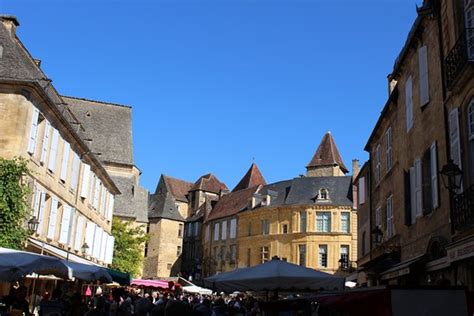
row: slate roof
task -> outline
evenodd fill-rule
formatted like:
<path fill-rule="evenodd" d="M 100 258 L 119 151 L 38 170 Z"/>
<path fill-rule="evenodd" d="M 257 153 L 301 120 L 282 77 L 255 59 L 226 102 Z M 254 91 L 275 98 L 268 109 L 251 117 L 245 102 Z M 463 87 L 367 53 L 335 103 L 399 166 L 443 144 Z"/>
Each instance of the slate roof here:
<path fill-rule="evenodd" d="M 333 138 L 330 132 L 327 132 L 323 137 L 321 142 L 313 157 L 307 166 L 307 168 L 312 167 L 325 166 L 338 165 L 347 174 L 348 170 L 344 164 L 341 156 Z"/>
<path fill-rule="evenodd" d="M 180 214 L 176 207 L 175 200 L 169 192 L 162 193 L 156 193 L 151 195 L 150 197 L 148 217 L 150 218 L 163 218 L 175 220 L 184 222 L 185 220 Z"/>
<path fill-rule="evenodd" d="M 252 165 L 244 176 L 232 191 L 233 192 L 235 192 L 244 189 L 266 184 L 266 182 L 258 167 L 255 163 L 252 163 Z"/>
<path fill-rule="evenodd" d="M 206 221 L 215 220 L 221 218 L 232 216 L 248 208 L 251 197 L 252 198 L 253 194 L 257 192 L 260 186 L 253 186 L 255 187 L 248 188 L 230 193 L 226 195 L 222 196 L 210 213 Z"/>
<path fill-rule="evenodd" d="M 162 176 L 167 188 L 172 196 L 173 197 L 177 200 L 183 202 L 188 202 L 187 196 L 188 192 L 192 189 L 193 183 L 178 179 L 163 175 Z"/>
<path fill-rule="evenodd" d="M 98 152 L 102 154 L 98 158 L 105 162 L 112 162 L 133 165 L 134 163 L 133 157 L 132 132 L 132 115 L 130 106 L 117 105 L 117 104 L 72 97 L 63 96 L 63 100 L 68 104 L 70 109 L 85 128 L 85 132 L 86 138 L 91 139 L 90 146 L 93 152 Z"/>
<path fill-rule="evenodd" d="M 208 192 L 216 193 L 217 194 L 221 192 L 222 191 L 228 191 L 228 189 L 226 185 L 218 180 L 213 174 L 209 173 L 200 177 L 194 184 L 191 188 L 190 191 L 195 191 L 200 190 Z"/>
<path fill-rule="evenodd" d="M 144 188 L 136 184 L 134 179 L 132 177 L 112 176 L 114 182 L 122 193 L 119 195 L 115 196 L 114 207 L 114 215 L 124 217 L 133 218 L 140 222 L 147 222 L 148 218 L 147 214 L 148 208 L 148 191 Z"/>

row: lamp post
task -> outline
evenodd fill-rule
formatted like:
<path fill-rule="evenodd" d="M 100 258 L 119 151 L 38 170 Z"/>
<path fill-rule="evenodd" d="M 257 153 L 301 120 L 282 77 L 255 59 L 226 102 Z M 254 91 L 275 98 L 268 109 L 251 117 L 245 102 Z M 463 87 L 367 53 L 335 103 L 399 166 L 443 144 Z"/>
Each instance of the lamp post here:
<path fill-rule="evenodd" d="M 381 229 L 377 226 L 371 231 L 371 232 L 375 246 L 379 246 L 382 242 L 383 238 L 383 233 Z"/>
<path fill-rule="evenodd" d="M 28 221 L 28 230 L 30 235 L 36 233 L 39 225 L 39 223 L 38 219 L 34 216 Z"/>
<path fill-rule="evenodd" d="M 81 247 L 82 252 L 85 257 L 87 253 L 87 252 L 89 249 L 90 248 L 86 242 L 84 242 L 84 243 Z"/>
<path fill-rule="evenodd" d="M 447 164 L 444 166 L 440 172 L 442 176 L 442 180 L 445 187 L 449 193 L 450 206 L 451 228 L 451 233 L 455 233 L 455 226 L 454 209 L 457 203 L 458 193 L 462 186 L 462 172 L 458 165 L 454 163 L 452 159 L 449 159 Z"/>
<path fill-rule="evenodd" d="M 27 222 L 28 230 L 29 234 L 32 235 L 36 233 L 40 223 L 36 216 L 34 216 Z M 34 310 L 36 306 L 36 295 L 35 293 L 37 280 L 40 276 L 38 275 L 33 279 L 32 288 L 32 298 L 31 312 L 34 313 Z M 44 243 L 42 243 L 41 252 L 42 255 L 43 251 Z"/>

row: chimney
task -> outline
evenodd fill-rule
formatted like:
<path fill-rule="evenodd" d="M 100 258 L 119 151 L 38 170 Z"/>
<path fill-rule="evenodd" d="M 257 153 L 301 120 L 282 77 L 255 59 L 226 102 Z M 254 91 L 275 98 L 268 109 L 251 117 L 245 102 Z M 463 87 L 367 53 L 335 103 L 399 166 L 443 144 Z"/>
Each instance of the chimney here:
<path fill-rule="evenodd" d="M 353 159 L 352 162 L 352 166 L 353 178 L 356 178 L 358 176 L 360 169 L 359 160 L 357 159 Z"/>
<path fill-rule="evenodd" d="M 16 27 L 19 26 L 19 23 L 16 17 L 11 15 L 0 15 L 0 19 L 5 27 L 6 27 L 12 37 L 16 35 Z"/>

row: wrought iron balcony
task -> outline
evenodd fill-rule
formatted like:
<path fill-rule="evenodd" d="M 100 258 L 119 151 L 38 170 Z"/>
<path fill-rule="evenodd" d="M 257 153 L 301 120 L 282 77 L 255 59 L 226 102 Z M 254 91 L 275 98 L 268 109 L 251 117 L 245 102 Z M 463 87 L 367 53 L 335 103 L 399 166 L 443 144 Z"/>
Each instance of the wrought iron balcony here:
<path fill-rule="evenodd" d="M 474 62 L 474 28 L 466 28 L 463 33 L 459 38 L 445 59 L 446 82 L 448 89 L 450 89 L 460 74 L 464 69 L 469 62 Z"/>
<path fill-rule="evenodd" d="M 462 193 L 455 196 L 454 201 L 453 218 L 454 228 L 456 232 L 461 232 L 474 227 L 474 185 L 467 189 Z"/>

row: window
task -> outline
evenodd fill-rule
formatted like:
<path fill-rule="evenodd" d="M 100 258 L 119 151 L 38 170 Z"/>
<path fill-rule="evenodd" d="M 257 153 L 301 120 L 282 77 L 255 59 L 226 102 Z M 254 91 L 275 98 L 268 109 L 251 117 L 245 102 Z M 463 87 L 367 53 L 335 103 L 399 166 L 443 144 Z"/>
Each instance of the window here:
<path fill-rule="evenodd" d="M 183 224 L 181 223 L 179 223 L 178 232 L 178 237 L 181 238 L 183 237 Z"/>
<path fill-rule="evenodd" d="M 51 172 L 55 172 L 56 164 L 57 153 L 59 138 L 59 134 L 58 130 L 53 128 L 52 138 L 51 141 L 51 145 L 48 163 L 48 168 Z"/>
<path fill-rule="evenodd" d="M 269 234 L 270 226 L 269 220 L 265 219 L 266 220 L 261 220 L 261 222 L 262 232 L 261 230 L 262 235 L 267 235 Z"/>
<path fill-rule="evenodd" d="M 472 1 L 466 0 L 463 2 L 465 3 L 464 8 L 464 16 L 466 32 L 466 37 L 467 43 L 471 43 L 468 45 L 468 57 L 469 61 L 470 61 L 474 60 L 474 46 L 472 43 L 474 43 L 474 4 Z"/>
<path fill-rule="evenodd" d="M 331 230 L 331 212 L 317 212 L 316 215 L 316 231 L 319 232 L 330 232 Z"/>
<path fill-rule="evenodd" d="M 194 223 L 187 223 L 185 227 L 186 236 L 189 237 L 191 237 L 192 236 Z"/>
<path fill-rule="evenodd" d="M 300 214 L 300 232 L 304 232 L 303 233 L 307 231 L 307 215 L 306 211 L 301 211 Z"/>
<path fill-rule="evenodd" d="M 341 212 L 341 232 L 346 233 L 350 233 L 350 212 Z"/>
<path fill-rule="evenodd" d="M 390 126 L 385 133 L 386 153 L 386 171 L 388 172 L 392 167 L 392 130 Z"/>
<path fill-rule="evenodd" d="M 219 239 L 219 227 L 220 223 L 215 223 L 214 226 L 214 241 L 220 240 Z"/>
<path fill-rule="evenodd" d="M 380 206 L 376 208 L 375 215 L 375 223 L 376 227 L 381 228 L 382 226 L 382 211 Z"/>
<path fill-rule="evenodd" d="M 250 267 L 251 265 L 251 248 L 247 248 L 247 267 Z"/>
<path fill-rule="evenodd" d="M 328 191 L 325 189 L 323 188 L 319 190 L 319 199 L 322 200 L 327 200 L 328 198 Z"/>
<path fill-rule="evenodd" d="M 449 114 L 449 130 L 450 152 L 450 157 L 457 166 L 462 170 L 461 155 L 460 139 L 459 128 L 459 113 L 458 108 L 454 108 Z M 458 192 L 458 193 L 462 192 L 462 185 Z"/>
<path fill-rule="evenodd" d="M 264 263 L 269 261 L 269 247 L 267 246 L 265 246 L 260 248 L 261 258 L 261 263 Z"/>
<path fill-rule="evenodd" d="M 167 269 L 170 270 L 172 269 L 172 264 L 170 263 L 167 264 Z"/>
<path fill-rule="evenodd" d="M 347 245 L 341 245 L 340 248 L 340 257 L 342 265 L 342 268 L 349 268 L 349 246 Z"/>
<path fill-rule="evenodd" d="M 51 240 L 54 240 L 55 236 L 56 226 L 57 217 L 58 213 L 58 209 L 60 208 L 60 204 L 57 198 L 53 197 L 52 199 L 50 213 L 49 218 L 49 222 L 47 234 L 47 238 Z"/>
<path fill-rule="evenodd" d="M 44 127 L 43 141 L 41 150 L 40 161 L 43 165 L 46 159 L 47 153 L 49 146 L 49 140 L 51 136 L 50 134 L 51 130 L 51 124 L 46 119 L 45 129 Z"/>
<path fill-rule="evenodd" d="M 299 265 L 302 266 L 306 266 L 306 245 L 300 245 L 298 246 L 299 256 Z"/>
<path fill-rule="evenodd" d="M 70 187 L 74 192 L 77 188 L 79 178 L 79 174 L 80 160 L 78 155 L 74 152 L 73 155 L 73 157 L 72 172 L 70 184 Z"/>
<path fill-rule="evenodd" d="M 34 154 L 36 146 L 38 129 L 39 121 L 39 110 L 35 107 L 33 107 L 33 112 L 32 116 L 31 125 L 30 136 L 28 146 L 28 153 L 33 154 Z"/>
<path fill-rule="evenodd" d="M 210 226 L 208 225 L 206 225 L 205 234 L 205 241 L 209 241 L 210 237 Z"/>
<path fill-rule="evenodd" d="M 319 267 L 323 268 L 327 268 L 328 267 L 327 258 L 327 251 L 328 253 L 327 245 L 319 245 Z"/>
<path fill-rule="evenodd" d="M 413 109 L 412 82 L 412 78 L 411 76 L 406 80 L 405 87 L 405 97 L 406 117 L 406 124 L 407 132 L 412 128 L 413 124 Z"/>
<path fill-rule="evenodd" d="M 179 257 L 180 256 L 182 251 L 182 247 L 181 246 L 177 246 L 177 257 Z"/>
<path fill-rule="evenodd" d="M 377 184 L 380 182 L 381 178 L 381 149 L 380 145 L 377 145 L 375 153 L 375 179 Z"/>
<path fill-rule="evenodd" d="M 388 239 L 394 235 L 394 227 L 393 208 L 393 195 L 390 195 L 387 199 L 386 203 L 387 203 L 386 209 L 387 215 L 386 213 L 387 219 L 387 226 L 386 231 Z"/>
<path fill-rule="evenodd" d="M 283 224 L 282 227 L 282 232 L 283 234 L 287 234 L 288 232 L 288 224 Z"/>
<path fill-rule="evenodd" d="M 358 181 L 358 185 L 359 203 L 360 205 L 364 204 L 366 200 L 366 194 L 365 181 L 365 177 L 360 177 Z"/>
<path fill-rule="evenodd" d="M 60 175 L 60 180 L 63 182 L 65 182 L 67 177 L 68 170 L 68 166 L 70 150 L 70 144 L 64 140 L 63 151 L 61 166 Z"/>
<path fill-rule="evenodd" d="M 200 222 L 195 222 L 194 225 L 194 235 L 195 237 L 199 236 L 201 224 Z"/>
<path fill-rule="evenodd" d="M 235 218 L 230 220 L 230 237 L 231 239 L 235 239 L 237 234 L 237 219 Z"/>
<path fill-rule="evenodd" d="M 222 223 L 221 232 L 221 240 L 226 240 L 227 238 L 227 221 L 223 221 Z"/>
<path fill-rule="evenodd" d="M 420 106 L 426 105 L 429 101 L 429 90 L 428 67 L 428 62 L 427 47 L 423 46 L 418 49 L 419 69 L 419 79 L 420 101 Z"/>

